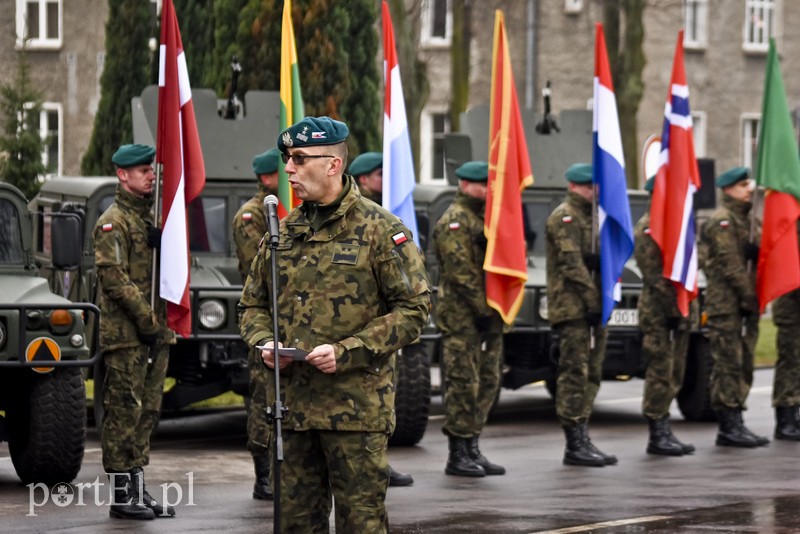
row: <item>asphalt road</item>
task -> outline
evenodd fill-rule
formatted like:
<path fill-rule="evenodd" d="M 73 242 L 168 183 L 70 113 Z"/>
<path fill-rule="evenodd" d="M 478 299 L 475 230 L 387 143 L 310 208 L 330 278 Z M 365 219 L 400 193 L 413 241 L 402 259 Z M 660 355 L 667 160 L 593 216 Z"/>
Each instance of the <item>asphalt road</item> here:
<path fill-rule="evenodd" d="M 563 435 L 555 420 L 553 405 L 542 386 L 530 386 L 515 392 L 504 391 L 497 411 L 481 439 L 482 450 L 492 460 L 508 468 L 506 476 L 468 479 L 443 475 L 447 445 L 441 430 L 441 404 L 435 398 L 428 430 L 417 447 L 390 449 L 391 464 L 399 471 L 412 473 L 416 481 L 411 488 L 390 488 L 387 500 L 392 533 L 508 532 L 659 532 L 682 533 L 707 532 L 800 532 L 800 487 L 797 458 L 800 454 L 800 443 L 772 442 L 768 447 L 750 450 L 714 447 L 716 424 L 684 422 L 673 408 L 673 428 L 680 438 L 697 446 L 696 454 L 678 459 L 645 455 L 646 425 L 640 415 L 642 381 L 603 382 L 591 428 L 592 439 L 602 450 L 618 455 L 620 465 L 601 468 L 586 468 L 562 466 Z M 27 488 L 17 481 L 5 444 L 0 445 L 0 530 L 7 532 L 107 532 L 112 531 L 169 532 L 272 532 L 273 503 L 252 500 L 252 463 L 245 449 L 244 411 L 234 410 L 163 420 L 153 445 L 152 460 L 147 470 L 149 491 L 168 481 L 174 483 L 168 494 L 177 504 L 177 517 L 144 523 L 110 520 L 103 502 L 108 501 L 107 487 L 83 486 L 83 505 L 78 505 L 79 483 L 105 482 L 96 432 L 90 431 L 83 467 L 72 487 L 73 501 L 59 507 L 42 488 Z M 774 418 L 770 403 L 772 370 L 759 370 L 744 420 L 753 431 L 772 437 Z"/>

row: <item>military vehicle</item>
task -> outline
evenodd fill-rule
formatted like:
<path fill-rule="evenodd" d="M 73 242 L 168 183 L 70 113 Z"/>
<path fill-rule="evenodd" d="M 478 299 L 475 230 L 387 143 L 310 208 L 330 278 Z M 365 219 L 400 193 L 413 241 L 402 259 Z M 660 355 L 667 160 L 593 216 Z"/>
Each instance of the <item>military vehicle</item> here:
<path fill-rule="evenodd" d="M 563 173 L 572 163 L 592 161 L 592 113 L 584 110 L 564 110 L 558 118 L 529 111 L 523 112 L 523 120 L 535 183 L 524 191 L 522 197 L 528 256 L 528 276 L 522 305 L 511 331 L 504 336 L 504 365 L 502 386 L 513 390 L 543 380 L 549 392 L 554 396 L 558 354 L 557 339 L 547 320 L 545 241 L 545 225 L 548 215 L 565 197 L 567 183 Z M 429 275 L 434 286 L 438 283 L 439 272 L 432 237 L 435 223 L 455 197 L 457 179 L 453 171 L 467 160 L 488 160 L 489 106 L 470 108 L 461 118 L 462 132 L 444 135 L 444 151 L 448 186 L 417 186 L 414 194 L 419 230 Z M 646 364 L 643 360 L 637 310 L 638 298 L 642 288 L 641 276 L 632 258 L 627 264 L 622 277 L 622 299 L 610 317 L 603 379 L 625 380 L 644 376 Z M 692 333 L 685 382 L 678 398 L 679 408 L 686 419 L 707 420 L 712 416 L 709 405 L 708 381 L 711 363 L 707 337 L 698 323 Z M 631 190 L 629 199 L 633 223 L 647 210 L 648 197 L 645 192 Z"/>
<path fill-rule="evenodd" d="M 47 280 L 39 275 L 34 254 L 32 217 L 23 194 L 10 184 L 0 183 L 0 347 L 0 441 L 7 441 L 13 465 L 22 483 L 43 482 L 48 483 L 71 482 L 80 470 L 85 446 L 86 416 L 84 380 L 80 368 L 92 365 L 100 354 L 91 357 L 89 332 L 95 332 L 99 311 L 92 304 L 74 304 L 62 295 L 51 292 Z M 80 222 L 77 217 L 63 216 L 53 220 L 44 238 L 54 263 L 65 273 L 71 273 L 78 263 L 76 248 Z"/>
<path fill-rule="evenodd" d="M 164 393 L 163 411 L 175 411 L 194 403 L 229 391 L 248 396 L 247 346 L 239 337 L 236 308 L 242 289 L 230 227 L 230 223 L 237 209 L 256 192 L 256 179 L 252 172 L 252 157 L 275 144 L 279 130 L 279 96 L 278 92 L 250 91 L 244 96 L 244 107 L 219 101 L 213 91 L 194 88 L 192 96 L 207 174 L 204 191 L 188 208 L 191 257 L 190 286 L 193 315 L 191 335 L 171 348 L 167 376 L 174 379 L 174 386 Z M 81 264 L 83 284 L 69 295 L 76 302 L 93 302 L 95 298 L 92 229 L 98 217 L 112 203 L 117 183 L 116 177 L 62 177 L 48 180 L 31 204 L 31 209 L 38 213 L 79 213 L 84 224 Z M 428 353 L 416 345 L 404 350 L 397 373 L 397 430 L 392 439 L 392 444 L 413 444 L 420 440 L 425 430 L 430 399 L 430 374 Z M 157 87 L 150 86 L 133 103 L 133 141 L 154 146 L 157 120 Z M 94 368 L 95 388 L 95 419 L 99 418 L 102 410 L 97 389 L 104 370 L 100 364 Z M 53 269 L 51 258 L 37 248 L 37 259 L 49 272 Z M 225 114 L 235 119 L 224 119 Z"/>

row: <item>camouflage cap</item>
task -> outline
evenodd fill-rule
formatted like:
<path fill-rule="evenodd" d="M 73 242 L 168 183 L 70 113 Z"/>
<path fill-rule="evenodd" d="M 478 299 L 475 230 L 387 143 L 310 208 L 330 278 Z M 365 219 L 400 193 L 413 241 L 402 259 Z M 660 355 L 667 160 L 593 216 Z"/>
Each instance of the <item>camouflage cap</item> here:
<path fill-rule="evenodd" d="M 306 117 L 283 131 L 278 137 L 277 146 L 281 152 L 286 153 L 288 148 L 297 148 L 338 144 L 344 141 L 348 137 L 349 129 L 345 123 L 324 116 L 322 117 Z"/>
<path fill-rule="evenodd" d="M 568 181 L 572 183 L 584 185 L 592 183 L 592 165 L 585 163 L 576 163 L 569 167 L 566 172 L 565 175 Z"/>
<path fill-rule="evenodd" d="M 740 181 L 748 179 L 749 172 L 746 167 L 735 167 L 726 171 L 718 176 L 715 181 L 715 185 L 720 188 L 724 188 L 735 184 Z"/>
<path fill-rule="evenodd" d="M 488 163 L 483 161 L 469 161 L 458 167 L 455 171 L 456 176 L 460 179 L 472 182 L 488 182 Z"/>
<path fill-rule="evenodd" d="M 378 152 L 366 152 L 355 158 L 351 163 L 349 169 L 349 174 L 357 177 L 363 175 L 370 173 L 382 166 L 382 153 Z"/>
<path fill-rule="evenodd" d="M 112 157 L 112 163 L 120 168 L 126 168 L 138 165 L 149 164 L 153 162 L 156 153 L 155 149 L 149 146 L 140 144 L 127 144 L 119 147 Z"/>
<path fill-rule="evenodd" d="M 644 190 L 651 193 L 653 192 L 656 175 L 651 175 L 646 181 L 644 185 Z"/>
<path fill-rule="evenodd" d="M 280 151 L 274 147 L 267 151 L 254 157 L 252 165 L 253 171 L 256 175 L 276 173 L 278 169 Z"/>

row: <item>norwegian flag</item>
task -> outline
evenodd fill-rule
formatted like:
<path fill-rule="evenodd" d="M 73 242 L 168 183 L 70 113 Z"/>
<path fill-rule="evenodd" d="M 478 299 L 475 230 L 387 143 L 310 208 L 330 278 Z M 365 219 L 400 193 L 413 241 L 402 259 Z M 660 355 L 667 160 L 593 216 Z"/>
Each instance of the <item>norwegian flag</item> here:
<path fill-rule="evenodd" d="M 164 0 L 162 7 L 160 46 L 159 85 L 156 162 L 162 164 L 163 189 L 161 250 L 171 252 L 169 261 L 161 263 L 160 284 L 160 296 L 167 301 L 168 327 L 186 338 L 191 334 L 191 316 L 189 286 L 189 244 L 186 206 L 202 192 L 205 182 L 205 168 L 193 108 L 187 66 L 178 24 L 172 0 Z"/>
<path fill-rule="evenodd" d="M 700 180 L 693 142 L 692 120 L 689 104 L 689 91 L 686 79 L 683 56 L 683 30 L 678 33 L 670 88 L 665 107 L 659 166 L 655 181 L 650 214 L 651 236 L 661 249 L 664 269 L 663 276 L 672 281 L 677 291 L 678 308 L 684 316 L 688 315 L 690 301 L 697 297 L 698 256 L 696 242 L 696 229 L 693 205 L 694 193 L 700 188 Z"/>

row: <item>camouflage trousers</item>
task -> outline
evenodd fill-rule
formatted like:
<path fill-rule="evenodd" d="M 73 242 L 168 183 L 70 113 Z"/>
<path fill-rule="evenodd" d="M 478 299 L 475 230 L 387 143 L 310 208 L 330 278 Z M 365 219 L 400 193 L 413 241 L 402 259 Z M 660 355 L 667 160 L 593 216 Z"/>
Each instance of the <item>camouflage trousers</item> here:
<path fill-rule="evenodd" d="M 590 327 L 584 320 L 576 320 L 557 325 L 559 340 L 559 357 L 556 396 L 556 413 L 561 425 L 566 426 L 587 422 L 591 415 L 594 401 L 600 386 L 606 341 L 606 328 L 594 327 L 595 337 L 594 349 L 590 349 Z"/>
<path fill-rule="evenodd" d="M 778 407 L 800 406 L 800 338 L 797 334 L 798 324 L 787 327 L 779 325 L 777 329 L 777 359 L 775 367 L 773 384 L 772 405 Z"/>
<path fill-rule="evenodd" d="M 671 331 L 664 327 L 643 330 L 642 351 L 647 365 L 646 369 L 642 405 L 643 415 L 647 418 L 655 420 L 669 416 L 669 409 L 672 402 L 679 391 L 683 382 L 690 334 L 688 329 L 678 329 Z"/>
<path fill-rule="evenodd" d="M 260 350 L 252 348 L 248 351 L 249 386 L 250 400 L 248 408 L 247 421 L 247 429 L 248 437 L 247 448 L 253 456 L 266 455 L 270 437 L 270 424 L 267 419 L 266 411 L 267 405 L 266 389 L 269 384 L 269 376 L 261 358 Z"/>
<path fill-rule="evenodd" d="M 280 529 L 282 533 L 315 534 L 328 534 L 332 498 L 335 505 L 335 530 L 337 534 L 388 533 L 388 517 L 385 507 L 385 499 L 388 486 L 389 468 L 387 451 L 388 434 L 377 432 L 367 432 L 315 430 L 303 431 L 283 430 L 284 461 L 281 465 L 281 515 Z"/>
<path fill-rule="evenodd" d="M 104 354 L 106 371 L 103 389 L 104 416 L 101 437 L 104 470 L 109 473 L 126 472 L 135 467 L 148 466 L 151 435 L 159 419 L 168 360 L 169 346 L 158 344 L 152 364 L 148 364 L 149 347 L 144 346 L 115 350 Z"/>
<path fill-rule="evenodd" d="M 742 337 L 742 317 L 737 314 L 731 315 L 709 317 L 708 322 L 710 347 L 713 365 L 710 381 L 711 408 L 715 411 L 730 409 L 745 409 L 747 399 L 753 380 L 754 359 L 755 347 L 758 335 L 758 316 L 751 316 L 746 321 L 746 334 Z"/>
<path fill-rule="evenodd" d="M 442 431 L 449 436 L 464 438 L 469 438 L 480 434 L 485 424 L 500 387 L 500 381 L 503 347 L 501 333 L 490 333 L 480 334 L 475 330 L 466 330 L 457 336 L 448 334 L 443 337 L 444 389 L 444 402 L 445 418 Z"/>

